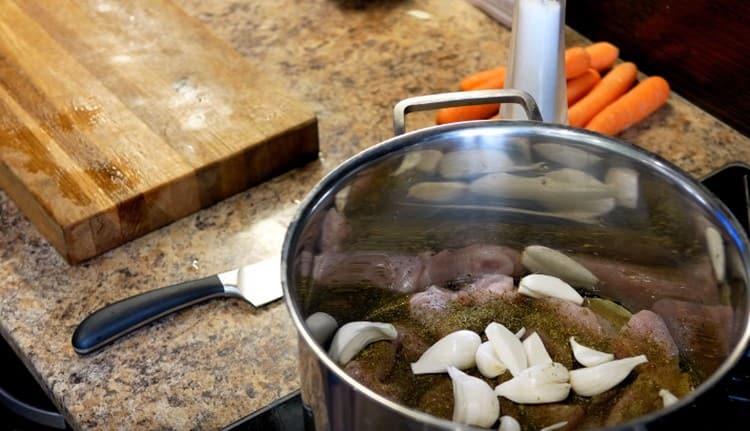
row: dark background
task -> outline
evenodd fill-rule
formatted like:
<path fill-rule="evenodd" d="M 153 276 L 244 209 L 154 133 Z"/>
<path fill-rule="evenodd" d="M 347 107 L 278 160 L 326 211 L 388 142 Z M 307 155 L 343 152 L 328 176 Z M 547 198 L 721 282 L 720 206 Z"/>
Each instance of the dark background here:
<path fill-rule="evenodd" d="M 750 137 L 750 57 L 748 51 L 750 47 L 750 0 L 569 0 L 566 4 L 566 23 L 593 41 L 606 40 L 620 47 L 620 56 L 637 64 L 640 70 L 648 75 L 661 75 L 669 82 L 673 90 L 745 135 Z"/>

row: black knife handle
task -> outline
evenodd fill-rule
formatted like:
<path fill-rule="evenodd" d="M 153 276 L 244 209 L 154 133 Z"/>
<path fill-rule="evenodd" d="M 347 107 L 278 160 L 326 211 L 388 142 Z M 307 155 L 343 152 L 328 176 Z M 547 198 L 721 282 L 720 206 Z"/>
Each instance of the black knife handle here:
<path fill-rule="evenodd" d="M 72 339 L 74 350 L 81 355 L 87 354 L 140 327 L 159 318 L 189 306 L 212 298 L 225 296 L 225 290 L 217 274 L 204 278 L 185 282 L 157 289 L 124 299 L 99 309 L 84 319 L 75 330 Z"/>

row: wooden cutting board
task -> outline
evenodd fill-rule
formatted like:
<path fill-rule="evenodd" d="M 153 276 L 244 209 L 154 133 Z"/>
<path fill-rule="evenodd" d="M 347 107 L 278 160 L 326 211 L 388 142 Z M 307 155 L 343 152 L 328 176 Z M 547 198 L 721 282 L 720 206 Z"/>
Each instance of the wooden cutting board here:
<path fill-rule="evenodd" d="M 166 224 L 317 156 L 318 148 L 317 122 L 314 114 L 283 90 L 283 76 L 274 83 L 228 46 L 214 37 L 197 21 L 166 0 L 3 0 L 0 4 L 0 185 L 68 262 L 77 263 Z"/>

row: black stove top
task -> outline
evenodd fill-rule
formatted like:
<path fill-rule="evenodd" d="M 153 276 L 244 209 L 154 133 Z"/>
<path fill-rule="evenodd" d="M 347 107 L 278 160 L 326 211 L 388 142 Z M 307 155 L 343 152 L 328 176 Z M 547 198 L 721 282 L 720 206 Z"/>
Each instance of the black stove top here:
<path fill-rule="evenodd" d="M 657 429 L 692 430 L 740 430 L 750 428 L 750 350 L 739 363 L 714 389 L 700 397 L 694 404 L 674 415 L 663 419 L 663 423 Z M 299 390 L 278 400 L 266 407 L 231 425 L 226 429 L 249 431 L 261 430 L 268 431 L 315 431 L 310 412 L 303 406 Z M 725 203 L 750 235 L 750 166 L 738 163 L 725 167 L 707 176 L 702 180 L 703 184 Z"/>

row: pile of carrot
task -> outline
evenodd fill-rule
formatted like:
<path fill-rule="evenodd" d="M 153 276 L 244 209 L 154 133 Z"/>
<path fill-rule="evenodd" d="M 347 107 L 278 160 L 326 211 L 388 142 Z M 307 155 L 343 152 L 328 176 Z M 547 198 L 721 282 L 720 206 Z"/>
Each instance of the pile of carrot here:
<path fill-rule="evenodd" d="M 645 79 L 636 85 L 637 69 L 634 63 L 626 62 L 614 65 L 620 53 L 617 47 L 607 42 L 598 42 L 585 47 L 575 47 L 565 50 L 565 70 L 567 82 L 568 121 L 570 125 L 580 127 L 606 134 L 614 135 L 642 120 L 666 103 L 670 92 L 668 83 L 662 77 L 654 76 Z M 442 109 L 437 112 L 436 119 L 437 124 L 491 118 L 499 112 L 499 104 L 486 104 Z M 506 67 L 496 67 L 473 74 L 460 81 L 459 86 L 461 90 L 501 89 L 505 85 Z"/>

